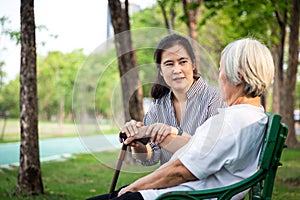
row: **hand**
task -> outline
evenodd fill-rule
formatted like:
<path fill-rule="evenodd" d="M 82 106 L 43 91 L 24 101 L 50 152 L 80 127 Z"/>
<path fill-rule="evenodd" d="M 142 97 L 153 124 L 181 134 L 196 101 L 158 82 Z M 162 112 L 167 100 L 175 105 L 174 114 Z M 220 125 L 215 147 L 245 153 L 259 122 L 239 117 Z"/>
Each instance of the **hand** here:
<path fill-rule="evenodd" d="M 132 185 L 128 185 L 128 186 L 123 188 L 119 191 L 118 196 L 119 197 L 127 192 L 135 192 L 138 190 L 134 190 L 134 189 L 130 187 Z"/>
<path fill-rule="evenodd" d="M 128 122 L 121 128 L 121 132 L 126 134 L 127 137 L 133 137 L 134 135 L 138 134 L 138 128 L 142 127 L 144 123 L 140 122 L 133 120 L 132 120 Z M 134 146 L 139 146 L 139 144 L 135 142 L 133 143 L 131 143 L 130 146 L 136 147 Z M 119 137 L 120 144 L 121 143 L 123 142 L 122 138 Z"/>
<path fill-rule="evenodd" d="M 129 145 L 133 147 L 137 147 L 141 145 L 141 144 L 146 145 L 148 142 L 150 138 L 145 135 L 145 133 L 148 127 L 147 126 L 143 126 L 139 128 L 138 129 L 138 133 L 132 136 L 128 137 L 125 135 L 125 137 L 123 137 L 122 137 L 124 141 L 124 138 L 125 138 L 125 139 L 124 144 Z M 120 133 L 123 134 L 125 133 Z M 127 140 L 126 138 L 127 137 Z"/>
<path fill-rule="evenodd" d="M 160 144 L 168 135 L 173 133 L 176 134 L 177 134 L 178 130 L 174 127 L 161 123 L 157 123 L 150 125 L 146 130 L 145 136 L 151 137 L 151 141 L 157 144 Z"/>

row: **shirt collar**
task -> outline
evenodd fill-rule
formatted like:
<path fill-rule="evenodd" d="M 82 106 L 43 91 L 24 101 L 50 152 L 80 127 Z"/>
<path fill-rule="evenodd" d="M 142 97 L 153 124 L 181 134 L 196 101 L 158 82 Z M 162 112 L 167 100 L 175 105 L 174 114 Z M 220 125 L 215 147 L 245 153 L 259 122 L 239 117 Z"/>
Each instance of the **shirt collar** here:
<path fill-rule="evenodd" d="M 206 83 L 201 76 L 200 78 L 199 76 L 198 80 L 195 81 L 191 86 L 187 92 L 187 97 L 188 99 L 192 97 L 194 95 L 202 91 L 205 87 L 206 86 L 208 85 Z M 171 88 L 168 94 L 167 93 L 167 98 L 171 100 L 172 91 Z"/>

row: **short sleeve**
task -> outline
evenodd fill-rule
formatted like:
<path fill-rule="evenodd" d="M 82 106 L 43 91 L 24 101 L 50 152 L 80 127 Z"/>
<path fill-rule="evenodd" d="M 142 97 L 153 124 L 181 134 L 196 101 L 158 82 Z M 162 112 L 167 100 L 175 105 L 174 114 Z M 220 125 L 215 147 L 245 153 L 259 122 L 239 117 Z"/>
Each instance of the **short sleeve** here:
<path fill-rule="evenodd" d="M 228 137 L 233 130 L 224 122 L 224 118 L 220 115 L 216 115 L 211 118 L 205 122 L 202 126 L 197 129 L 195 134 L 189 142 L 189 143 L 182 148 L 178 154 L 178 158 L 189 171 L 199 179 L 203 179 L 216 172 L 220 170 L 223 166 L 232 162 L 231 158 L 234 158 L 236 153 L 236 148 L 234 144 L 236 139 Z M 226 136 L 223 134 L 226 133 Z"/>

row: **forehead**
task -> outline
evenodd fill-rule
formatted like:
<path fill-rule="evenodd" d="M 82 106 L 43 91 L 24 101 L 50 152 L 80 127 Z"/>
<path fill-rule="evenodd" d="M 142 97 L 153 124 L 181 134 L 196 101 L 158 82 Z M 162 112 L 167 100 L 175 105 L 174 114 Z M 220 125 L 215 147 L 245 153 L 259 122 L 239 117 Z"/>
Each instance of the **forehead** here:
<path fill-rule="evenodd" d="M 167 60 L 176 60 L 183 57 L 185 58 L 189 58 L 190 60 L 190 57 L 185 48 L 181 45 L 175 45 L 171 47 L 166 49 L 165 50 L 162 54 L 162 61 Z"/>

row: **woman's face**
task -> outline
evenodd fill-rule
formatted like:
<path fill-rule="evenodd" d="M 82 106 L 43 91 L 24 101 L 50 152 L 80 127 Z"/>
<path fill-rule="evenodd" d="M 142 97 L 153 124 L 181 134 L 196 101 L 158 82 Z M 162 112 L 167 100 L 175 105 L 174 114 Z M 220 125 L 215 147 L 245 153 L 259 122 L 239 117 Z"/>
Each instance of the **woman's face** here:
<path fill-rule="evenodd" d="M 169 48 L 165 50 L 162 54 L 161 65 L 161 69 L 160 73 L 169 87 L 175 92 L 186 93 L 189 89 L 193 83 L 194 79 L 193 78 L 193 73 L 194 67 L 190 58 L 190 57 L 184 47 L 180 45 L 176 45 L 174 46 Z"/>

